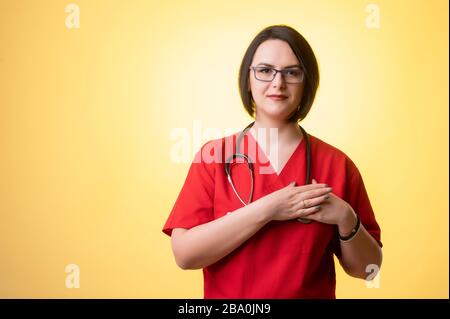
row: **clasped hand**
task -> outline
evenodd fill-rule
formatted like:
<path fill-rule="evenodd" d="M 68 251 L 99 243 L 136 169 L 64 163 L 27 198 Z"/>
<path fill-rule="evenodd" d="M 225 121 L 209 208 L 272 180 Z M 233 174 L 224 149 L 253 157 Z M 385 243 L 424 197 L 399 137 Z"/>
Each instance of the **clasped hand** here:
<path fill-rule="evenodd" d="M 352 208 L 348 203 L 332 193 L 332 188 L 324 184 L 319 184 L 313 178 L 313 183 L 301 186 L 295 186 L 295 182 L 262 198 L 269 206 L 269 220 L 277 220 L 282 221 L 302 218 L 328 224 L 335 224 L 339 226 L 347 224 L 353 217 L 355 213 Z"/>

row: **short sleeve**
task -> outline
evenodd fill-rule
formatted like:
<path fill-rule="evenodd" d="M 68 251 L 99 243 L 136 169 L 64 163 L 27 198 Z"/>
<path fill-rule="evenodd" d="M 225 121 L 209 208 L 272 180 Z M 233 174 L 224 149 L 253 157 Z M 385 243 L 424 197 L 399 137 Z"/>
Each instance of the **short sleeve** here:
<path fill-rule="evenodd" d="M 355 212 L 359 216 L 361 223 L 370 235 L 376 240 L 380 247 L 382 247 L 381 236 L 381 231 L 376 219 L 361 175 L 357 167 L 351 160 L 347 158 L 347 177 L 344 200 L 349 203 Z M 340 258 L 340 246 L 338 238 L 335 244 L 335 254 Z"/>
<path fill-rule="evenodd" d="M 207 164 L 201 160 L 201 149 L 195 157 L 189 169 L 186 179 L 169 216 L 163 228 L 163 232 L 171 237 L 173 228 L 191 228 L 198 225 L 206 223 L 214 219 L 213 210 L 214 188 L 213 169 L 212 164 Z"/>

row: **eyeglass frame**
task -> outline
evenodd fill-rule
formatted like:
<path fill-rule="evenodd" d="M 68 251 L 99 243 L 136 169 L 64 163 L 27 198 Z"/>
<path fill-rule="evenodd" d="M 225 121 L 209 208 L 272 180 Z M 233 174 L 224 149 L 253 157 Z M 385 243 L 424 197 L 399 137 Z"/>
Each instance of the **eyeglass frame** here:
<path fill-rule="evenodd" d="M 287 84 L 300 84 L 304 82 L 304 79 L 305 73 L 303 68 L 298 66 L 284 69 L 280 70 L 277 69 L 269 66 L 250 66 L 249 69 L 253 70 L 254 76 L 256 80 L 268 83 L 273 81 L 278 73 L 280 73 Z M 285 72 L 289 70 L 295 70 L 293 69 L 298 69 L 302 71 L 302 78 L 301 82 L 288 82 L 285 77 Z M 264 69 L 264 68 L 273 70 L 274 72 L 272 80 L 262 80 L 257 78 L 256 73 L 256 69 Z"/>

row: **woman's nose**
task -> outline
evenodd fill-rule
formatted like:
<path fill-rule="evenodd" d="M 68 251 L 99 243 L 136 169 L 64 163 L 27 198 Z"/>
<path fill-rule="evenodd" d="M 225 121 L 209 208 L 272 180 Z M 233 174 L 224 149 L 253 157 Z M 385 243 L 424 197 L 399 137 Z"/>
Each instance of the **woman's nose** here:
<path fill-rule="evenodd" d="M 275 75 L 274 79 L 272 81 L 272 85 L 274 86 L 278 86 L 280 87 L 285 84 L 285 80 L 281 72 L 277 72 Z"/>

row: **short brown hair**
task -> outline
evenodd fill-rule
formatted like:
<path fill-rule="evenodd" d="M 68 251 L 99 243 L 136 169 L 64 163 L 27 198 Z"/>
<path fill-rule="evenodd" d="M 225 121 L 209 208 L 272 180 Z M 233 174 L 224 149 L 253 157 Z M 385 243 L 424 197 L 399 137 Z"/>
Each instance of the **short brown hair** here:
<path fill-rule="evenodd" d="M 249 70 L 255 53 L 260 44 L 269 39 L 278 39 L 287 42 L 300 62 L 305 72 L 305 83 L 300 107 L 289 119 L 290 122 L 298 122 L 304 119 L 310 110 L 314 100 L 319 83 L 319 70 L 317 61 L 313 51 L 306 39 L 296 30 L 286 25 L 274 25 L 265 28 L 257 34 L 247 49 L 243 58 L 240 68 L 238 81 L 241 98 L 245 108 L 249 115 L 255 117 L 255 106 L 249 87 L 248 81 L 250 70 Z"/>

